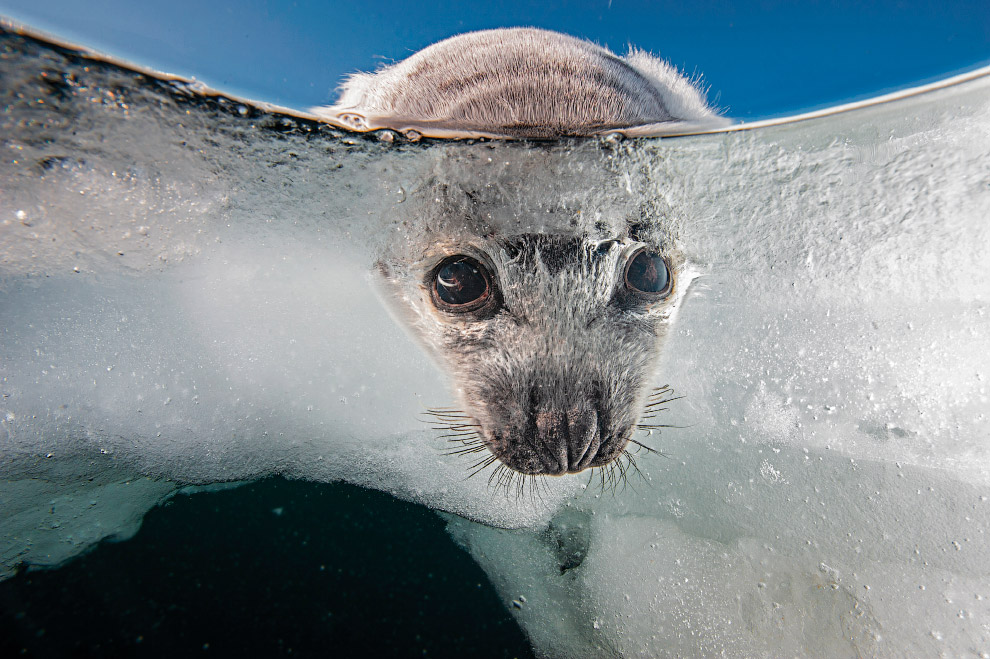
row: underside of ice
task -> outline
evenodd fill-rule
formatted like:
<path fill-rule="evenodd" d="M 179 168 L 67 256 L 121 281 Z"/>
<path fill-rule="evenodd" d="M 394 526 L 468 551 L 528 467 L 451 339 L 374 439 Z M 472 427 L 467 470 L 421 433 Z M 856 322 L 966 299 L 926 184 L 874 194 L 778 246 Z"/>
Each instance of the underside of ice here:
<path fill-rule="evenodd" d="M 662 140 L 552 144 L 417 144 L 355 136 L 106 64 L 10 33 L 3 36 L 0 194 L 0 575 L 20 564 L 58 564 L 104 537 L 132 533 L 145 511 L 182 486 L 252 479 L 271 474 L 322 481 L 344 480 L 388 491 L 450 513 L 450 531 L 486 569 L 540 652 L 552 656 L 926 656 L 990 653 L 990 443 L 987 380 L 990 375 L 990 85 L 986 76 L 929 94 L 817 120 L 740 132 Z M 444 454 L 445 440 L 422 419 L 422 410 L 454 400 L 447 377 L 382 307 L 372 273 L 383 248 L 414 234 L 428 179 L 462 176 L 457 161 L 491 163 L 491 186 L 503 186 L 508 214 L 571 208 L 580 222 L 607 222 L 634 211 L 669 221 L 698 276 L 666 342 L 656 379 L 681 395 L 663 415 L 674 428 L 637 437 L 663 455 L 637 454 L 635 469 L 614 490 L 584 476 L 549 479 L 524 494 L 491 490 L 485 472 L 467 480 L 472 461 Z M 540 162 L 547 179 L 512 172 L 525 161 Z"/>

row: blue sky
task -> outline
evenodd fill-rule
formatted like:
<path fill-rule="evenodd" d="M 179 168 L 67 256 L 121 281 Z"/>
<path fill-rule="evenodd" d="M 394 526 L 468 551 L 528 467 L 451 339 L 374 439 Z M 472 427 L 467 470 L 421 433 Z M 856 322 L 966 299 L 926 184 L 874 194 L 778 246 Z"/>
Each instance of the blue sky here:
<path fill-rule="evenodd" d="M 924 82 L 990 62 L 990 0 L 852 2 L 760 2 L 678 1 L 512 2 L 496 0 L 476 4 L 433 0 L 417 2 L 338 2 L 241 0 L 203 3 L 199 0 L 0 0 L 0 14 L 147 66 L 197 78 L 230 93 L 298 108 L 330 102 L 343 75 L 400 59 L 433 42 L 463 31 L 505 26 L 529 25 L 553 29 L 588 38 L 623 54 L 630 43 L 664 57 L 690 74 L 702 74 L 711 100 L 731 116 L 749 120 L 822 107 Z"/>

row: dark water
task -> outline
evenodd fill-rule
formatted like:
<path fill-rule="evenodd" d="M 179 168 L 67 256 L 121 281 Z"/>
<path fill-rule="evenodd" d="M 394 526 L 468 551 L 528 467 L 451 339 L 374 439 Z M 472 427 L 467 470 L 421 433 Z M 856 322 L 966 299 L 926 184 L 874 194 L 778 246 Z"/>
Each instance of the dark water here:
<path fill-rule="evenodd" d="M 55 657 L 263 657 L 272 656 L 369 657 L 533 657 L 527 641 L 476 563 L 446 535 L 443 521 L 428 509 L 396 500 L 384 494 L 341 484 L 326 485 L 270 479 L 232 490 L 178 497 L 148 514 L 139 533 L 130 542 L 101 544 L 96 550 L 57 570 L 24 572 L 0 584 L 0 656 Z"/>

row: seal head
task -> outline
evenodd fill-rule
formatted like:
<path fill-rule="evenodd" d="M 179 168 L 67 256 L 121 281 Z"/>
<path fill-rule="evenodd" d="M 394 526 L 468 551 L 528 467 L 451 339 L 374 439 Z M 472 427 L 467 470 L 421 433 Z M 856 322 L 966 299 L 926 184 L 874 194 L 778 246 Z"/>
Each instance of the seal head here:
<path fill-rule="evenodd" d="M 503 465 L 523 474 L 559 475 L 605 466 L 624 453 L 647 407 L 660 346 L 691 278 L 676 239 L 676 222 L 649 191 L 650 181 L 627 170 L 608 172 L 613 155 L 611 143 L 596 140 L 581 144 L 534 147 L 520 143 L 444 146 L 429 150 L 437 158 L 431 173 L 423 172 L 421 182 L 396 209 L 398 224 L 378 268 L 385 298 L 399 318 L 454 379 L 459 400 L 458 411 L 438 413 L 458 442 L 459 431 L 483 444 Z"/>

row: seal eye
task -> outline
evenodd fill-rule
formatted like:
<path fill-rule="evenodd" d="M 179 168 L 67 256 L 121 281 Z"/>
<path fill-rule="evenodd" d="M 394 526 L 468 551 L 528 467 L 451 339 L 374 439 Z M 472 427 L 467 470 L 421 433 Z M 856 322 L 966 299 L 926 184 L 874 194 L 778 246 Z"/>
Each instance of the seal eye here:
<path fill-rule="evenodd" d="M 475 259 L 465 256 L 456 256 L 443 261 L 436 270 L 433 278 L 432 289 L 434 302 L 441 310 L 457 313 L 474 311 L 484 307 L 492 296 L 491 278 L 486 269 Z"/>
<path fill-rule="evenodd" d="M 636 293 L 650 296 L 663 297 L 669 293 L 671 288 L 671 278 L 669 268 L 665 260 L 657 253 L 642 249 L 635 254 L 628 264 L 625 274 L 625 284 L 628 289 Z"/>

